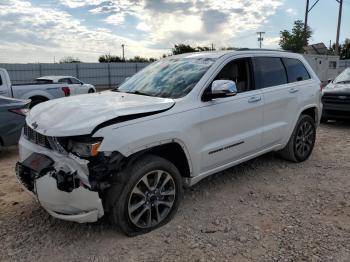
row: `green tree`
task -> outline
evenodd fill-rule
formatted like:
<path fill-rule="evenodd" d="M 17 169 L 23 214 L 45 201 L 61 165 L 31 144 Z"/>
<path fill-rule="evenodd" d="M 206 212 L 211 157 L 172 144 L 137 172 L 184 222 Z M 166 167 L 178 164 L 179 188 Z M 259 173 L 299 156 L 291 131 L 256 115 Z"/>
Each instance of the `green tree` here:
<path fill-rule="evenodd" d="M 104 63 L 121 62 L 125 62 L 121 57 L 112 55 L 110 54 L 104 54 L 106 55 L 101 55 L 98 60 L 100 63 Z"/>
<path fill-rule="evenodd" d="M 350 39 L 346 38 L 343 44 L 339 44 L 339 55 L 340 59 L 350 59 Z M 329 50 L 328 49 L 328 54 L 331 55 L 335 55 L 335 42 Z"/>
<path fill-rule="evenodd" d="M 279 44 L 282 49 L 291 51 L 299 53 L 303 53 L 303 47 L 307 45 L 309 40 L 312 35 L 312 31 L 308 25 L 305 33 L 304 28 L 304 23 L 300 20 L 298 20 L 294 22 L 294 25 L 291 31 L 285 30 L 280 32 L 280 39 Z"/>
<path fill-rule="evenodd" d="M 350 39 L 346 38 L 343 44 L 341 45 L 340 46 L 340 59 L 350 59 Z"/>
<path fill-rule="evenodd" d="M 196 52 L 197 50 L 189 45 L 183 44 L 175 44 L 173 49 L 172 47 L 172 54 L 175 55 L 186 53 Z"/>
<path fill-rule="evenodd" d="M 153 62 L 157 60 L 158 59 L 152 58 L 146 58 L 139 56 L 135 56 L 135 57 L 128 60 L 126 61 L 131 62 Z"/>
<path fill-rule="evenodd" d="M 80 59 L 79 58 L 75 58 L 71 56 L 65 56 L 67 57 L 62 57 L 64 58 L 60 59 L 59 63 L 63 64 L 64 63 L 81 63 Z"/>
<path fill-rule="evenodd" d="M 240 48 L 232 47 L 223 47 L 220 49 L 224 51 L 227 50 L 236 50 Z"/>
<path fill-rule="evenodd" d="M 189 45 L 183 44 L 175 44 L 173 49 L 172 47 L 172 55 L 176 55 L 186 53 L 196 52 L 211 51 L 212 49 L 211 47 L 201 46 L 193 47 Z M 164 55 L 163 56 L 164 58 Z"/>

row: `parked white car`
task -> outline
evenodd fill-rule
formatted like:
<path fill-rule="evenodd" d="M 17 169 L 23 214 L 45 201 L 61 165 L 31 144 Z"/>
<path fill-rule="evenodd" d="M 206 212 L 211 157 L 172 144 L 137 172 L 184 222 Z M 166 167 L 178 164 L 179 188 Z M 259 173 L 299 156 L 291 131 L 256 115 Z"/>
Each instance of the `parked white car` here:
<path fill-rule="evenodd" d="M 320 101 L 320 81 L 301 55 L 284 52 L 257 50 L 242 50 L 240 51 L 204 52 L 169 57 L 152 64 L 132 77 L 114 91 L 55 100 L 39 105 L 30 111 L 19 145 L 20 155 L 16 173 L 22 184 L 38 198 L 40 204 L 54 217 L 76 222 L 93 222 L 108 212 L 112 222 L 120 226 L 127 235 L 134 235 L 144 233 L 167 223 L 175 214 L 182 196 L 184 186 L 191 186 L 207 176 L 271 151 L 279 151 L 284 158 L 297 162 L 306 161 L 313 149 L 318 125 L 322 111 Z"/>
<path fill-rule="evenodd" d="M 94 86 L 90 84 L 86 84 L 74 77 L 68 76 L 46 76 L 35 79 L 32 83 L 28 83 L 22 84 L 12 85 L 10 78 L 6 69 L 0 68 L 0 95 L 8 97 L 16 98 L 21 99 L 31 99 L 30 107 L 33 107 L 38 104 L 52 99 L 74 95 L 92 93 L 97 92 Z"/>

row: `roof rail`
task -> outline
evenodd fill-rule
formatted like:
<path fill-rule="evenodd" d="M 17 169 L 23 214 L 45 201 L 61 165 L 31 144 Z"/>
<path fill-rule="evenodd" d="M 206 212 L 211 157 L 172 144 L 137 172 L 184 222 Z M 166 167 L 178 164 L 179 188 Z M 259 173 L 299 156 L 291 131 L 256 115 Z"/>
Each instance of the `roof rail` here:
<path fill-rule="evenodd" d="M 287 52 L 286 50 L 278 49 L 271 49 L 255 48 L 240 48 L 234 51 L 276 51 L 283 52 Z"/>

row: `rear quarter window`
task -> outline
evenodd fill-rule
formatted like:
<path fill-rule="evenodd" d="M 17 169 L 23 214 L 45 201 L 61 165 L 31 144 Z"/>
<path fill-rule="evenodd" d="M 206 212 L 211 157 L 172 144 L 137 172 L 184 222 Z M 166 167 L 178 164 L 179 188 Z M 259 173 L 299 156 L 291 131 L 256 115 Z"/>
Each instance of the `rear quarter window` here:
<path fill-rule="evenodd" d="M 264 88 L 281 85 L 287 83 L 287 76 L 286 71 L 280 57 L 255 57 L 253 61 L 256 84 L 257 88 Z"/>
<path fill-rule="evenodd" d="M 310 79 L 310 76 L 307 70 L 304 65 L 301 61 L 297 59 L 287 58 L 282 58 L 282 60 L 286 68 L 288 78 L 288 82 L 291 83 Z"/>
<path fill-rule="evenodd" d="M 35 82 L 37 84 L 49 84 L 53 83 L 53 81 L 48 79 L 36 79 Z"/>

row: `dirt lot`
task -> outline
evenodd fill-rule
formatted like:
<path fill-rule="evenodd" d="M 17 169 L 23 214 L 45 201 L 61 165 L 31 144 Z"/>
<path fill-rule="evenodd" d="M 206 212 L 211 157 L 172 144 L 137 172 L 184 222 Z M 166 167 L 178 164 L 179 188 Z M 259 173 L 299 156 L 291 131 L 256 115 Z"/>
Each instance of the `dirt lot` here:
<path fill-rule="evenodd" d="M 100 261 L 114 260 L 119 261 L 302 261 L 350 261 L 350 123 L 330 123 L 319 128 L 316 147 L 310 159 L 303 164 L 294 164 L 279 159 L 272 154 L 264 156 L 206 179 L 191 189 L 186 190 L 184 200 L 177 215 L 168 225 L 148 234 L 132 238 L 125 237 L 119 230 L 109 225 L 106 219 L 93 224 L 79 224 L 52 219 L 27 193 L 22 191 L 14 176 L 14 166 L 17 159 L 17 148 L 11 148 L 0 154 L 0 261 L 48 261 L 77 260 Z"/>

